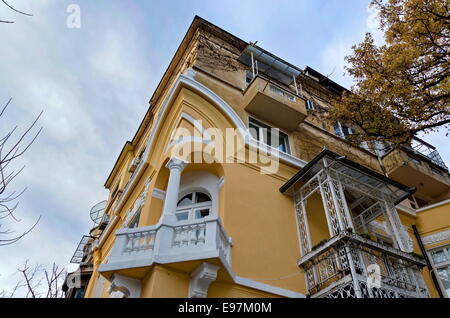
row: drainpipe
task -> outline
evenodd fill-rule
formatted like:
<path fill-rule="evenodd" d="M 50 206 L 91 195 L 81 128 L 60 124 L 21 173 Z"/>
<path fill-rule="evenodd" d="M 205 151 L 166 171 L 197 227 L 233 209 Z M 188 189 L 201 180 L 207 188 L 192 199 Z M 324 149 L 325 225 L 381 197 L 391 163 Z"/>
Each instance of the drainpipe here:
<path fill-rule="evenodd" d="M 443 294 L 439 283 L 437 279 L 435 274 L 434 269 L 432 266 L 429 258 L 419 233 L 416 226 L 412 224 L 413 231 L 423 255 L 427 264 L 427 268 L 429 269 L 431 276 L 433 282 L 438 292 L 440 298 L 445 298 Z"/>

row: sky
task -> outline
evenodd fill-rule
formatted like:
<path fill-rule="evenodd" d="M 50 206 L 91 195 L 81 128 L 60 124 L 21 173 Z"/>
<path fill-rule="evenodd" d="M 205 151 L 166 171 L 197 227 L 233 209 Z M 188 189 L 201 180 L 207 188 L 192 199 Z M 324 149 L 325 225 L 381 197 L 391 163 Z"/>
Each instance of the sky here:
<path fill-rule="evenodd" d="M 327 75 L 340 84 L 349 88 L 353 80 L 344 74 L 344 57 L 351 53 L 351 46 L 361 41 L 366 32 L 373 32 L 378 43 L 382 43 L 382 34 L 378 30 L 374 12 L 368 8 L 369 0 L 329 0 L 325 1 L 303 0 L 256 1 L 244 0 L 200 1 L 64 0 L 8 0 L 18 9 L 34 15 L 26 16 L 11 11 L 0 2 L 0 20 L 12 20 L 12 24 L 0 24 L 0 106 L 13 98 L 8 110 L 0 120 L 0 136 L 18 124 L 18 134 L 25 129 L 43 109 L 43 114 L 36 128 L 43 127 L 43 131 L 31 148 L 15 163 L 15 168 L 25 165 L 25 169 L 10 187 L 15 190 L 27 189 L 21 198 L 16 214 L 22 221 L 4 223 L 19 234 L 30 227 L 41 216 L 40 221 L 32 232 L 13 245 L 0 247 L 0 289 L 10 290 L 20 278 L 17 268 L 27 259 L 33 264 L 49 266 L 54 262 L 73 270 L 77 267 L 68 263 L 82 235 L 87 234 L 93 223 L 89 217 L 89 210 L 94 204 L 107 198 L 108 193 L 103 186 L 125 142 L 133 137 L 147 109 L 149 100 L 194 17 L 198 15 L 246 41 L 258 41 L 258 45 L 289 62 L 302 68 L 308 65 Z M 449 138 L 442 131 L 425 137 L 427 141 L 437 146 L 446 164 L 450 166 Z M 67 27 L 68 7 L 71 3 L 80 7 L 80 28 Z"/>

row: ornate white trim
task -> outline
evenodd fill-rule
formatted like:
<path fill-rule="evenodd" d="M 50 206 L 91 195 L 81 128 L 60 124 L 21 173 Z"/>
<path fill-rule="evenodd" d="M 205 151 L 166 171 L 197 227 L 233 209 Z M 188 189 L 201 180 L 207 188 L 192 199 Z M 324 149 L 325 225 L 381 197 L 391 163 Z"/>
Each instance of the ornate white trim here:
<path fill-rule="evenodd" d="M 376 220 L 372 220 L 369 224 L 369 227 L 373 227 L 371 228 L 383 231 L 388 234 L 391 235 L 387 226 L 386 227 L 386 222 L 380 222 Z"/>
<path fill-rule="evenodd" d="M 176 93 L 181 86 L 185 86 L 196 91 L 208 99 L 224 113 L 232 122 L 237 128 L 243 139 L 248 146 L 260 148 L 264 150 L 249 133 L 248 129 L 242 120 L 232 108 L 222 99 L 218 95 L 208 88 L 195 80 L 196 72 L 191 69 L 187 69 L 184 74 L 180 75 L 171 89 L 167 97 L 164 101 L 161 109 L 158 113 L 156 120 L 155 125 L 150 134 L 141 163 L 133 174 L 129 182 L 125 188 L 114 209 L 114 212 L 117 213 L 118 206 L 121 205 L 123 198 L 125 198 L 130 190 L 137 181 L 137 177 L 141 172 L 144 166 L 143 162 L 148 162 L 150 153 L 152 146 L 156 140 L 156 135 L 162 124 L 163 118 L 165 114 L 168 110 L 169 106 L 176 96 Z M 306 162 L 287 153 L 279 152 L 279 158 L 286 163 L 290 164 L 298 168 L 301 168 L 305 166 Z"/>
<path fill-rule="evenodd" d="M 221 268 L 218 266 L 210 263 L 204 262 L 198 266 L 196 270 L 191 274 L 191 279 L 189 285 L 189 293 L 188 298 L 206 298 L 207 296 L 208 289 L 211 283 L 215 281 L 217 277 L 217 271 Z"/>
<path fill-rule="evenodd" d="M 111 284 L 107 292 L 110 293 L 110 298 L 139 298 L 141 293 L 141 283 L 139 280 L 122 275 L 118 274 L 113 274 L 111 278 Z"/>
<path fill-rule="evenodd" d="M 410 215 L 415 217 L 416 215 L 416 210 L 413 208 L 412 208 L 400 203 L 396 207 L 397 209 L 409 214 L 410 214 Z"/>
<path fill-rule="evenodd" d="M 171 134 L 170 138 L 169 143 L 166 147 L 167 152 L 172 146 L 177 145 L 184 143 L 191 142 L 197 142 L 207 144 L 209 144 L 213 142 L 207 130 L 202 126 L 200 122 L 188 114 L 182 112 L 174 129 Z M 177 139 L 173 139 L 177 128 L 182 119 L 184 119 L 192 124 L 196 130 L 200 132 L 202 136 L 181 136 Z"/>
<path fill-rule="evenodd" d="M 166 192 L 163 190 L 156 188 L 153 189 L 152 197 L 162 200 L 166 199 L 165 198 Z"/>
<path fill-rule="evenodd" d="M 436 233 L 435 233 L 425 236 L 422 237 L 422 240 L 425 245 L 428 245 L 440 242 L 447 240 L 450 240 L 450 229 L 449 229 Z"/>
<path fill-rule="evenodd" d="M 150 178 L 148 177 L 145 182 L 145 186 L 143 191 L 135 201 L 133 205 L 130 209 L 127 210 L 126 214 L 125 219 L 122 226 L 123 228 L 127 227 L 129 222 L 131 221 L 138 211 L 140 211 L 143 206 L 145 203 L 147 196 L 149 186 L 150 182 Z"/>
<path fill-rule="evenodd" d="M 450 199 L 447 199 L 442 201 L 426 206 L 425 206 L 416 210 L 416 212 L 422 212 L 427 210 L 433 208 L 450 203 Z"/>
<path fill-rule="evenodd" d="M 400 231 L 404 234 L 402 234 L 405 240 L 405 244 L 404 249 L 405 252 L 410 253 L 414 251 L 414 243 L 408 231 L 408 227 L 404 225 L 402 225 L 400 229 Z"/>

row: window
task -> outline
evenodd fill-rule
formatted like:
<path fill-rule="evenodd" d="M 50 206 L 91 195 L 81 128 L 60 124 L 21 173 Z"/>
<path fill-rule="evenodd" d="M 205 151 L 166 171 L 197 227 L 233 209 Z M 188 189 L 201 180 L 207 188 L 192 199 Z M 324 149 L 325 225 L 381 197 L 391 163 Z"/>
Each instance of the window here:
<path fill-rule="evenodd" d="M 251 82 L 253 79 L 253 74 L 251 70 L 247 70 L 245 73 L 245 80 L 246 84 L 252 83 Z"/>
<path fill-rule="evenodd" d="M 178 201 L 177 205 L 176 216 L 178 221 L 191 221 L 197 219 L 201 219 L 206 217 L 210 215 L 211 211 L 212 203 L 211 199 L 209 195 L 203 192 L 196 191 L 185 195 Z"/>
<path fill-rule="evenodd" d="M 278 130 L 278 142 L 276 139 L 275 131 L 272 131 L 272 127 L 258 121 L 250 117 L 249 120 L 249 129 L 251 134 L 253 138 L 261 142 L 279 150 L 280 152 L 290 153 L 290 151 L 288 135 Z"/>
<path fill-rule="evenodd" d="M 447 297 L 450 297 L 450 245 L 445 247 L 441 247 L 437 249 L 430 251 L 430 254 L 432 258 L 433 262 L 438 274 L 437 276 L 445 290 Z"/>
<path fill-rule="evenodd" d="M 313 110 L 315 109 L 315 105 L 313 101 L 308 99 L 306 102 L 306 106 L 307 110 Z"/>
<path fill-rule="evenodd" d="M 353 131 L 351 127 L 344 125 L 339 122 L 337 122 L 334 127 L 336 135 L 340 137 L 345 139 L 346 138 L 353 133 Z"/>
<path fill-rule="evenodd" d="M 440 249 L 432 251 L 431 254 L 433 260 L 435 264 L 443 263 L 449 261 L 450 261 L 450 248 L 448 247 L 446 248 Z"/>
<path fill-rule="evenodd" d="M 74 298 L 83 298 L 85 290 L 84 286 L 83 288 L 79 289 L 76 289 L 74 294 Z"/>

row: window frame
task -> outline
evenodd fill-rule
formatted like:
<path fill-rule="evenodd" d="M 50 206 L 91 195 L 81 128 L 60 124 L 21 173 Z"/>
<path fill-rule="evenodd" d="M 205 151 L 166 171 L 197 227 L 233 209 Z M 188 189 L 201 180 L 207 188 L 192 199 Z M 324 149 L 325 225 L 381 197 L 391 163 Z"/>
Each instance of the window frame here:
<path fill-rule="evenodd" d="M 205 191 L 199 190 L 194 190 L 184 194 L 178 199 L 177 206 L 175 213 L 176 219 L 177 217 L 177 222 L 190 222 L 203 219 L 212 215 L 212 199 L 210 194 Z M 201 193 L 207 195 L 210 200 L 205 202 L 195 203 L 196 199 L 196 193 Z M 192 199 L 193 203 L 187 205 L 179 206 L 179 204 L 183 199 L 185 197 L 190 194 L 192 194 Z M 209 211 L 208 215 L 204 217 L 198 218 L 195 217 L 197 211 L 206 209 L 210 210 Z M 179 220 L 177 216 L 184 213 L 188 213 L 187 219 Z"/>
<path fill-rule="evenodd" d="M 449 299 L 450 295 L 445 288 L 441 278 L 439 274 L 439 270 L 446 270 L 450 272 L 450 244 L 449 244 L 437 247 L 427 250 L 428 255 L 431 260 L 436 272 L 436 277 L 443 288 L 443 292 L 446 293 L 446 297 Z M 438 251 L 443 251 L 447 259 L 446 261 L 436 263 L 435 259 L 433 257 L 433 253 L 437 252 Z"/>
<path fill-rule="evenodd" d="M 309 110 L 315 110 L 315 102 L 311 99 L 307 99 L 306 102 L 306 109 Z"/>
<path fill-rule="evenodd" d="M 267 129 L 266 131 L 270 130 L 268 129 L 276 128 L 262 121 L 251 116 L 248 116 L 248 129 L 250 134 L 252 138 L 259 142 L 263 143 L 265 145 L 284 153 L 291 155 L 292 153 L 291 145 L 289 135 L 288 133 L 279 128 L 277 128 L 279 132 L 279 140 L 282 136 L 284 140 L 284 146 L 286 150 L 287 151 L 284 151 L 278 148 L 274 147 L 267 142 L 268 136 L 268 134 L 263 135 L 262 141 L 260 138 L 255 138 L 251 132 L 250 128 L 254 128 L 256 127 L 251 127 L 251 124 L 259 128 L 257 129 L 256 129 L 258 136 L 256 137 L 259 137 L 260 133 L 260 129 Z"/>

